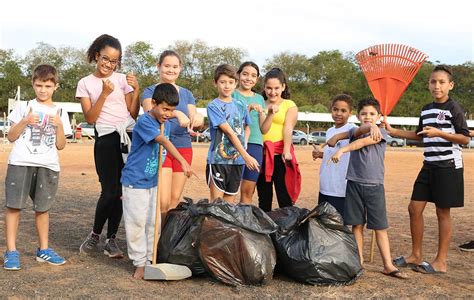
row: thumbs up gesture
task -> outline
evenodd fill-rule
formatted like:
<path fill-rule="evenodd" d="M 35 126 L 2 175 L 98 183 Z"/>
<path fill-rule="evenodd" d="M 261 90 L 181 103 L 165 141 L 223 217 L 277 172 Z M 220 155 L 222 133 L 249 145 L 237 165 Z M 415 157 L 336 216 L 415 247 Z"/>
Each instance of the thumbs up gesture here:
<path fill-rule="evenodd" d="M 114 88 L 114 84 L 108 79 L 103 79 L 102 82 L 103 83 L 102 88 L 102 93 L 106 96 L 110 95 L 113 92 Z"/>
<path fill-rule="evenodd" d="M 126 75 L 127 84 L 131 86 L 135 91 L 139 90 L 139 85 L 136 77 L 133 71 Z"/>
<path fill-rule="evenodd" d="M 59 109 L 58 109 L 56 114 L 53 114 L 49 115 L 49 124 L 50 124 L 56 127 L 60 125 L 62 125 L 62 121 L 60 115 L 61 110 Z"/>
<path fill-rule="evenodd" d="M 30 105 L 28 112 L 25 117 L 26 120 L 28 125 L 34 125 L 38 123 L 39 123 L 40 119 L 39 120 L 39 115 L 38 113 L 34 113 L 32 108 Z"/>

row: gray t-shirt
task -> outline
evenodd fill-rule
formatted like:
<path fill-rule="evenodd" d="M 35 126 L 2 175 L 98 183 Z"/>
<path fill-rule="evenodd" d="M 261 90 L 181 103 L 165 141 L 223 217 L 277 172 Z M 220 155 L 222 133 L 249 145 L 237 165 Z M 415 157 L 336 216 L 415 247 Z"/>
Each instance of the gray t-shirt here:
<path fill-rule="evenodd" d="M 380 129 L 383 138 L 379 143 L 367 146 L 355 151 L 351 152 L 349 164 L 346 178 L 349 180 L 360 183 L 377 184 L 384 184 L 384 159 L 386 147 L 386 141 L 388 137 L 386 130 L 382 128 Z M 349 135 L 351 138 L 351 142 L 355 140 L 351 137 L 356 129 L 355 127 L 349 131 Z M 367 137 L 369 133 L 360 137 L 361 138 Z"/>

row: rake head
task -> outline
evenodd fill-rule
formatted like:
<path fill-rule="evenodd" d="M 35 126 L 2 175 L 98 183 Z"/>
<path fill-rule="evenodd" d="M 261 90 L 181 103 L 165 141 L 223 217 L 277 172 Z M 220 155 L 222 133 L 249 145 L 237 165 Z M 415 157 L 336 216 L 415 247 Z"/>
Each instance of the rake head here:
<path fill-rule="evenodd" d="M 428 56 L 424 53 L 416 49 L 409 46 L 397 44 L 383 44 L 372 46 L 359 52 L 355 56 L 367 80 L 373 95 L 380 103 L 383 115 L 389 115 L 402 95 L 417 73 Z"/>

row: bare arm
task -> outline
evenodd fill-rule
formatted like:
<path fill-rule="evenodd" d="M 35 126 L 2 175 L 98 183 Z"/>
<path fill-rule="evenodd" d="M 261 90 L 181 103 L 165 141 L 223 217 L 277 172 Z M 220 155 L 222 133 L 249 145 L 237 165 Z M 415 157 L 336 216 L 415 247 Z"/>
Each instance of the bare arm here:
<path fill-rule="evenodd" d="M 335 153 L 331 159 L 335 163 L 339 162 L 340 158 L 344 153 L 357 150 L 367 146 L 372 145 L 379 143 L 379 141 L 377 141 L 373 140 L 370 136 L 367 137 L 358 139 L 345 146 L 341 148 Z"/>
<path fill-rule="evenodd" d="M 23 118 L 17 123 L 13 123 L 13 124 L 10 129 L 7 137 L 8 141 L 12 143 L 16 141 L 20 136 L 28 125 L 33 125 L 39 122 L 39 115 L 32 112 L 32 111 L 31 107 L 30 107 L 27 115 Z"/>
<path fill-rule="evenodd" d="M 394 128 L 385 120 L 383 120 L 382 123 L 386 130 L 390 136 L 395 137 L 403 138 L 413 140 L 421 140 L 423 136 L 417 135 L 417 133 L 413 131 L 408 131 Z"/>
<path fill-rule="evenodd" d="M 138 81 L 133 73 L 131 73 L 126 75 L 126 79 L 128 84 L 134 89 L 134 91 L 125 95 L 125 99 L 127 106 L 128 111 L 129 111 L 132 118 L 136 119 L 138 115 L 140 107 L 139 97 L 139 93 L 140 94 Z"/>
<path fill-rule="evenodd" d="M 297 118 L 298 110 L 296 106 L 288 109 L 287 113 L 286 113 L 284 126 L 283 133 L 284 142 L 283 155 L 283 159 L 287 160 L 291 160 L 292 158 L 290 152 L 291 147 L 292 143 L 292 133 L 297 121 Z"/>
<path fill-rule="evenodd" d="M 111 81 L 107 79 L 102 81 L 103 85 L 102 87 L 102 91 L 98 98 L 96 103 L 93 106 L 90 98 L 86 97 L 81 97 L 79 98 L 85 119 L 87 123 L 91 124 L 95 123 L 99 116 L 101 112 L 106 99 L 114 90 L 114 86 Z"/>
<path fill-rule="evenodd" d="M 49 119 L 50 124 L 56 127 L 56 147 L 59 151 L 60 150 L 64 149 L 66 145 L 66 139 L 65 137 L 63 124 L 60 115 L 60 110 L 58 110 L 58 113 L 54 115 L 51 115 Z"/>
<path fill-rule="evenodd" d="M 250 129 L 250 128 L 247 124 L 245 127 L 245 143 L 248 144 L 249 137 L 251 132 Z"/>
<path fill-rule="evenodd" d="M 430 138 L 435 137 L 439 137 L 449 141 L 456 144 L 460 144 L 464 145 L 469 143 L 470 138 L 469 137 L 462 134 L 457 133 L 453 134 L 451 133 L 445 132 L 434 127 L 429 126 L 425 126 L 422 131 L 421 131 L 417 134 L 420 136 L 425 135 Z"/>
<path fill-rule="evenodd" d="M 334 135 L 328 140 L 326 142 L 327 145 L 331 147 L 335 147 L 335 146 L 339 140 L 348 139 L 349 137 L 349 133 L 347 130 L 346 132 L 342 132 Z"/>
<path fill-rule="evenodd" d="M 218 126 L 229 139 L 238 152 L 240 153 L 245 162 L 247 167 L 251 170 L 255 170 L 259 171 L 259 166 L 257 161 L 251 156 L 247 153 L 236 134 L 235 133 L 228 123 L 223 123 Z"/>
<path fill-rule="evenodd" d="M 268 106 L 267 105 L 268 112 L 263 121 L 260 125 L 260 127 L 262 134 L 266 134 L 270 129 L 272 124 L 273 119 L 275 115 L 279 110 L 279 106 L 277 105 L 272 104 Z M 260 119 L 263 116 L 259 116 Z"/>

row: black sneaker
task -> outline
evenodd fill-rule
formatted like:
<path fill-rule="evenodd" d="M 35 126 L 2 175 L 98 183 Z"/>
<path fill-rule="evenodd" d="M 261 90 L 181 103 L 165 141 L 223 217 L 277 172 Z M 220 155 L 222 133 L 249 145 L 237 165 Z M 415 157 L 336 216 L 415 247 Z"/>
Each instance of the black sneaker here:
<path fill-rule="evenodd" d="M 470 240 L 472 241 L 466 243 L 459 246 L 459 249 L 462 251 L 470 252 L 474 252 L 474 240 Z"/>

